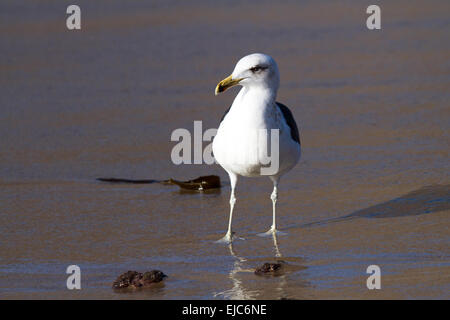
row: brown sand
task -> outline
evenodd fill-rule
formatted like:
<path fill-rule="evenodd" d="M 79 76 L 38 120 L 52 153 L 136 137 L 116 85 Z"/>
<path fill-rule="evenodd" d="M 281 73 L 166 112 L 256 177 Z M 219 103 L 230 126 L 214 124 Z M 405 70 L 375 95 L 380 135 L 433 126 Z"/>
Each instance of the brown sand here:
<path fill-rule="evenodd" d="M 65 5 L 50 1 L 30 2 L 2 1 L 0 12 L 0 286 L 0 298 L 211 299 L 233 298 L 296 299 L 338 298 L 389 299 L 450 299 L 449 173 L 450 30 L 449 1 L 382 1 L 382 31 L 368 31 L 365 25 L 367 1 L 314 2 L 275 4 L 261 1 L 242 5 L 201 1 L 180 5 L 147 5 L 140 1 L 77 1 L 82 9 L 82 31 L 70 32 L 65 29 Z M 99 176 L 113 176 L 133 179 L 191 179 L 199 175 L 218 174 L 226 184 L 226 174 L 219 166 L 195 165 L 174 166 L 170 160 L 172 130 L 179 128 L 193 129 L 193 120 L 202 120 L 204 130 L 216 126 L 236 93 L 236 88 L 216 98 L 212 92 L 217 82 L 229 74 L 238 58 L 252 52 L 267 52 L 277 60 L 281 74 L 280 101 L 291 107 L 300 127 L 303 151 L 302 162 L 281 181 L 278 224 L 288 234 L 277 238 L 278 251 L 272 239 L 255 236 L 271 224 L 270 180 L 266 179 L 243 179 L 238 186 L 234 230 L 247 240 L 235 242 L 232 248 L 212 243 L 224 234 L 228 217 L 228 185 L 219 192 L 204 194 L 180 193 L 177 187 L 157 185 L 110 185 L 94 181 Z M 110 285 L 124 271 L 159 269 L 170 276 L 158 288 L 123 294 L 113 292 Z M 278 252 L 287 263 L 286 273 L 277 277 L 262 278 L 252 274 L 255 267 L 274 260 Z M 68 291 L 65 286 L 67 265 L 78 264 L 82 271 L 82 291 Z M 372 264 L 381 266 L 382 290 L 366 289 L 366 267 Z"/>

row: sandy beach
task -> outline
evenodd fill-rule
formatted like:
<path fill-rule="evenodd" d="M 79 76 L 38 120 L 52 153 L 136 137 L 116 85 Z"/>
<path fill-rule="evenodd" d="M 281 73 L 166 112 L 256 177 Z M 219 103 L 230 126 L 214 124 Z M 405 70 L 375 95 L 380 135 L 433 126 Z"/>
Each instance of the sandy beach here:
<path fill-rule="evenodd" d="M 368 1 L 288 1 L 274 5 L 271 1 L 221 2 L 204 1 L 149 3 L 141 1 L 78 1 L 82 14 L 82 30 L 68 31 L 65 25 L 67 2 L 6 0 L 0 3 L 0 299 L 450 299 L 450 165 L 449 160 L 450 92 L 450 3 L 446 1 L 378 1 L 382 10 L 382 30 L 370 31 L 366 26 Z M 302 160 L 282 181 L 278 205 L 278 227 L 287 234 L 273 239 L 256 236 L 271 225 L 270 179 L 240 179 L 234 219 L 234 231 L 244 239 L 230 246 L 213 243 L 227 231 L 230 185 L 225 171 L 218 165 L 174 165 L 170 156 L 175 143 L 169 139 L 176 128 L 193 130 L 194 120 L 202 121 L 203 130 L 215 127 L 239 90 L 235 87 L 216 98 L 214 91 L 217 82 L 229 75 L 236 62 L 246 54 L 263 51 L 276 59 L 282 77 L 277 99 L 291 108 L 301 131 Z M 95 181 L 99 177 L 188 180 L 203 175 L 220 175 L 224 187 L 212 192 L 181 192 L 177 186 L 112 184 Z M 119 293 L 110 288 L 118 275 L 131 269 L 142 272 L 153 269 L 163 270 L 169 277 L 153 288 Z M 252 272 L 257 266 L 280 259 L 286 262 L 286 269 L 277 277 L 259 277 Z M 66 285 L 68 265 L 79 265 L 82 277 L 82 290 L 67 290 Z M 380 266 L 382 290 L 367 290 L 367 266 Z"/>

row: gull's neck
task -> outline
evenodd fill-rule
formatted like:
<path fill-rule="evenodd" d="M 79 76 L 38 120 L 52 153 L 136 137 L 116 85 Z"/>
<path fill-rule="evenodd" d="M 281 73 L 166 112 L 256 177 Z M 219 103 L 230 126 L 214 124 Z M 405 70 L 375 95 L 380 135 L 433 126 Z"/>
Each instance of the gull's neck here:
<path fill-rule="evenodd" d="M 263 107 L 272 106 L 275 104 L 277 93 L 277 88 L 270 88 L 266 86 L 258 85 L 259 86 L 244 86 L 240 91 L 236 99 L 239 104 L 244 103 L 248 107 L 262 108 Z"/>
<path fill-rule="evenodd" d="M 268 126 L 267 121 L 273 118 L 271 116 L 276 108 L 276 91 L 270 88 L 259 86 L 245 86 L 240 91 L 236 97 L 231 108 L 228 118 L 232 119 L 233 128 L 240 127 L 247 128 L 265 128 Z"/>

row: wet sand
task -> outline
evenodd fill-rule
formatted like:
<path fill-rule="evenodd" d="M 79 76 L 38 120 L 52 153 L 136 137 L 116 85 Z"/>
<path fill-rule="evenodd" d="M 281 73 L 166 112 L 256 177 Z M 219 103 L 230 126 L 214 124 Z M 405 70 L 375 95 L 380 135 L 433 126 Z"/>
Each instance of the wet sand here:
<path fill-rule="evenodd" d="M 1 1 L 0 14 L 0 299 L 24 298 L 51 299 L 335 299 L 450 299 L 450 180 L 449 173 L 450 28 L 449 1 L 382 1 L 382 31 L 368 31 L 365 25 L 367 1 L 285 3 L 274 5 L 270 2 L 231 4 L 196 1 L 183 5 L 166 2 L 152 5 L 134 1 L 77 1 L 82 10 L 82 31 L 70 32 L 65 27 L 65 3 L 21 1 Z M 234 229 L 244 239 L 230 247 L 213 243 L 227 231 L 229 179 L 219 166 L 197 165 L 174 165 L 170 159 L 172 131 L 178 128 L 193 130 L 193 120 L 203 120 L 203 129 L 216 128 L 220 118 L 233 100 L 237 88 L 215 98 L 214 88 L 218 81 L 228 75 L 241 55 L 260 51 L 272 55 L 279 64 L 282 82 L 277 99 L 290 107 L 300 127 L 303 155 L 300 163 L 280 184 L 278 225 L 287 234 L 276 239 L 258 237 L 271 226 L 270 179 L 242 179 L 238 185 Z M 211 174 L 220 175 L 224 186 L 220 191 L 205 193 L 180 192 L 176 186 L 107 184 L 94 180 L 102 176 L 135 179 L 188 179 Z M 159 269 L 170 277 L 151 289 L 120 293 L 110 289 L 115 278 L 127 270 L 143 271 Z M 279 255 L 287 264 L 283 274 L 274 278 L 254 275 L 254 268 L 277 259 Z M 81 266 L 82 290 L 67 291 L 65 269 L 72 264 Z M 366 289 L 366 267 L 376 263 L 382 271 L 382 290 Z"/>

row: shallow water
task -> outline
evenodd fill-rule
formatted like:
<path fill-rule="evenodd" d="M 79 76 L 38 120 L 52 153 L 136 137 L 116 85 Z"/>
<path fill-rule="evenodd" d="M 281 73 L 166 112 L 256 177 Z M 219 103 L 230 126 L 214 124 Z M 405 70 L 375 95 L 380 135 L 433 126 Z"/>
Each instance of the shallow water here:
<path fill-rule="evenodd" d="M 65 29 L 65 5 L 49 1 L 1 1 L 0 14 L 0 298 L 201 299 L 450 298 L 450 185 L 448 153 L 449 146 L 450 24 L 448 1 L 410 1 L 382 2 L 382 31 L 368 31 L 365 26 L 367 1 L 285 3 L 274 5 L 270 2 L 220 3 L 197 1 L 186 4 L 145 4 L 138 1 L 77 1 L 82 9 L 82 31 L 70 32 Z M 257 51 L 269 53 L 277 60 L 282 77 L 278 100 L 290 107 L 300 127 L 303 154 L 300 164 L 281 180 L 277 223 L 286 234 L 275 239 L 256 236 L 271 226 L 270 179 L 240 179 L 233 229 L 243 239 L 230 246 L 213 243 L 227 231 L 229 180 L 220 166 L 171 164 L 171 132 L 179 127 L 193 131 L 193 120 L 203 120 L 203 130 L 216 126 L 238 90 L 232 89 L 216 98 L 213 93 L 216 83 L 229 74 L 239 57 Z M 224 187 L 219 191 L 204 193 L 180 192 L 176 186 L 107 184 L 94 180 L 101 176 L 141 179 L 189 179 L 206 174 L 220 174 Z M 144 271 L 162 269 L 169 277 L 155 288 L 117 293 L 110 288 L 116 277 L 127 270 Z M 253 274 L 253 268 L 280 258 L 287 263 L 284 273 L 277 277 L 260 277 Z M 83 290 L 67 291 L 65 269 L 72 264 L 81 266 Z M 382 274 L 382 290 L 366 289 L 366 267 L 379 264 Z"/>

